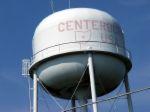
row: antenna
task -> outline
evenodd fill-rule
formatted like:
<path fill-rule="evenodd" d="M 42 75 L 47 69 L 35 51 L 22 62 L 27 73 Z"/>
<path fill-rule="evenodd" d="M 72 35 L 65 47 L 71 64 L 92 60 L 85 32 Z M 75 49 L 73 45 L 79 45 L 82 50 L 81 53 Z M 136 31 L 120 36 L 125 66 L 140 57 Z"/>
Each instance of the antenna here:
<path fill-rule="evenodd" d="M 25 76 L 29 76 L 29 72 L 30 64 L 31 63 L 30 59 L 23 59 L 22 62 L 22 75 Z"/>
<path fill-rule="evenodd" d="M 54 4 L 53 0 L 50 0 L 51 9 L 53 13 L 55 12 L 54 9 Z"/>
<path fill-rule="evenodd" d="M 71 0 L 68 0 L 68 6 L 70 9 L 71 5 Z"/>

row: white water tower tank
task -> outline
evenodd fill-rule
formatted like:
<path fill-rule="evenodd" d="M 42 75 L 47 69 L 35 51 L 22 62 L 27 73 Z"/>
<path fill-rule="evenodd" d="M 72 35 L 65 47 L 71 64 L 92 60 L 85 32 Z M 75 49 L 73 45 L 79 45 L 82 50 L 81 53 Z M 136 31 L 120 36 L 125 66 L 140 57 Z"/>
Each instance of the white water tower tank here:
<path fill-rule="evenodd" d="M 124 38 L 123 32 L 120 26 L 114 18 L 107 13 L 99 10 L 88 8 L 74 8 L 72 9 L 68 9 L 54 13 L 45 18 L 37 27 L 33 39 L 33 61 L 32 65 L 30 69 L 30 74 L 36 73 L 41 81 L 52 94 L 58 97 L 65 98 L 70 98 L 80 78 L 84 72 L 86 68 L 88 60 L 88 52 L 91 52 L 93 55 L 93 60 L 96 84 L 97 97 L 108 93 L 116 88 L 120 83 L 124 77 L 131 68 L 132 64 L 128 53 L 125 47 Z M 91 97 L 89 88 L 90 86 L 89 82 L 88 71 L 86 71 L 83 81 L 81 83 L 78 91 L 83 91 L 83 97 L 89 98 Z"/>

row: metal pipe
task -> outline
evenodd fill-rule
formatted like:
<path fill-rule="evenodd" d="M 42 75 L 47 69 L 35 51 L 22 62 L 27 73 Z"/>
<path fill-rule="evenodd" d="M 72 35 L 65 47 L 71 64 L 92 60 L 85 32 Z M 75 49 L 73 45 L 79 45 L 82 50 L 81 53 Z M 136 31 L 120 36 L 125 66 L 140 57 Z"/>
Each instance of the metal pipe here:
<path fill-rule="evenodd" d="M 131 94 L 127 94 L 127 98 L 128 106 L 128 111 L 131 112 L 135 112 L 133 110 L 133 106 L 132 101 Z M 130 88 L 129 84 L 128 75 L 126 74 L 124 82 L 125 86 L 126 93 L 129 93 L 130 92 Z"/>
<path fill-rule="evenodd" d="M 73 100 L 72 98 L 71 103 L 72 108 L 74 108 L 76 105 L 76 103 L 74 99 Z M 73 109 L 72 112 L 76 112 L 76 109 Z"/>
<path fill-rule="evenodd" d="M 38 87 L 37 80 L 37 76 L 34 72 L 33 77 L 33 112 L 38 112 Z"/>
<path fill-rule="evenodd" d="M 90 52 L 88 59 L 89 75 L 90 77 L 91 91 L 92 96 L 93 108 L 93 112 L 98 112 L 97 107 L 97 103 L 93 103 L 96 102 L 97 98 L 96 99 L 96 95 L 95 82 L 94 75 L 93 62 L 92 55 Z"/>

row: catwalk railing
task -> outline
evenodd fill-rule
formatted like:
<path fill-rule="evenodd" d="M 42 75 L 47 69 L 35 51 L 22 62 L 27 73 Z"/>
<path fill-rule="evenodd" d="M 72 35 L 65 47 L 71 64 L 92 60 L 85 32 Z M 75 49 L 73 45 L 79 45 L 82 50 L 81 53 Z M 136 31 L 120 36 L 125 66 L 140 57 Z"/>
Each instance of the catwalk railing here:
<path fill-rule="evenodd" d="M 77 41 L 73 42 L 63 43 L 52 46 L 45 48 L 39 51 L 34 54 L 33 55 L 31 58 L 31 64 L 33 64 L 38 61 L 44 58 L 51 57 L 52 55 L 57 55 L 59 54 L 68 52 L 89 51 L 89 50 L 101 52 L 101 51 L 104 52 L 111 52 L 117 54 L 122 55 L 126 57 L 131 60 L 132 60 L 132 58 L 131 54 L 129 50 L 123 47 L 118 45 L 115 43 L 104 42 L 96 41 Z M 66 45 L 70 46 L 74 44 L 75 46 L 75 44 L 79 44 L 79 48 L 75 50 L 73 47 L 73 49 L 69 47 L 67 47 L 71 49 L 66 49 L 65 51 L 64 48 L 62 52 L 61 48 L 65 45 Z M 83 48 L 86 43 L 87 45 L 85 46 L 91 46 L 87 44 L 97 45 L 96 46 L 96 47 L 94 45 L 94 48 L 93 49 L 89 49 Z M 51 50 L 52 48 L 54 52 L 55 50 L 55 53 L 53 54 Z M 104 46 L 110 46 L 108 47 L 104 48 L 106 47 Z M 113 50 L 111 49 L 112 47 L 113 49 Z M 100 48 L 96 48 L 97 47 L 98 47 Z"/>

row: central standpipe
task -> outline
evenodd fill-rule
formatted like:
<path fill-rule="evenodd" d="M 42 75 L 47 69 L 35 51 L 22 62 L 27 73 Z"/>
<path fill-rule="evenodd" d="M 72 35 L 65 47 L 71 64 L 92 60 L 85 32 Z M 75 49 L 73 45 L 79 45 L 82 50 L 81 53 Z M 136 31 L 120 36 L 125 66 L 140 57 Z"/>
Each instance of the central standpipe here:
<path fill-rule="evenodd" d="M 72 108 L 76 107 L 76 101 L 73 99 L 72 98 L 71 103 Z M 76 109 L 73 109 L 72 112 L 76 112 Z"/>
<path fill-rule="evenodd" d="M 38 85 L 37 80 L 37 76 L 34 72 L 33 77 L 33 112 L 38 112 Z"/>
<path fill-rule="evenodd" d="M 92 99 L 92 103 L 94 103 L 93 106 L 93 112 L 98 112 L 97 107 L 96 99 L 96 95 L 95 82 L 94 75 L 93 62 L 92 55 L 90 52 L 88 59 L 88 63 L 89 71 L 90 79 L 91 89 Z"/>

